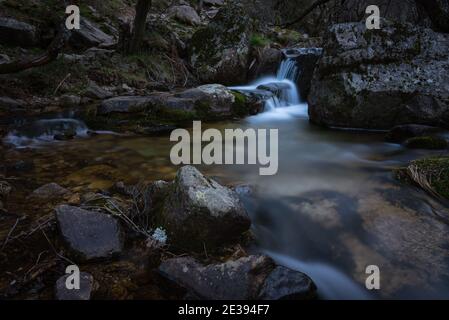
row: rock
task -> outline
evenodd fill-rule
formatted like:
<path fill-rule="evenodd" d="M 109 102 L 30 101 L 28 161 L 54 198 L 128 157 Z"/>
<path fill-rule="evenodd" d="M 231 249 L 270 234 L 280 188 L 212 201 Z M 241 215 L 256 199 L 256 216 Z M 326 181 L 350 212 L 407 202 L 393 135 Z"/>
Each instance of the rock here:
<path fill-rule="evenodd" d="M 247 76 L 247 68 L 249 60 L 250 36 L 252 32 L 252 21 L 245 12 L 244 7 L 240 4 L 228 4 L 220 9 L 220 10 L 213 20 L 205 27 L 197 31 L 193 36 L 188 46 L 189 61 L 191 65 L 197 72 L 199 79 L 204 83 L 217 83 L 229 85 L 245 83 Z"/>
<path fill-rule="evenodd" d="M 286 51 L 284 51 L 284 55 L 288 58 L 294 59 L 299 69 L 300 76 L 296 80 L 301 98 L 305 102 L 310 91 L 313 75 L 317 65 L 317 63 L 321 57 L 323 52 L 322 48 L 293 48 Z"/>
<path fill-rule="evenodd" d="M 40 187 L 32 192 L 31 197 L 43 200 L 48 200 L 61 198 L 70 193 L 71 193 L 68 189 L 64 188 L 59 185 L 55 183 L 49 183 Z"/>
<path fill-rule="evenodd" d="M 103 100 L 109 98 L 113 96 L 113 93 L 99 86 L 94 82 L 90 81 L 88 86 L 85 92 L 85 96 L 92 99 Z"/>
<path fill-rule="evenodd" d="M 213 180 L 205 177 L 194 166 L 185 166 L 179 170 L 165 201 L 160 219 L 169 234 L 169 238 L 173 244 L 180 247 L 203 251 L 205 247 L 209 250 L 236 240 L 246 231 L 250 228 L 251 222 L 237 194 L 229 188 L 222 186 Z"/>
<path fill-rule="evenodd" d="M 81 102 L 81 97 L 74 95 L 65 94 L 60 97 L 59 100 L 62 106 L 67 108 L 71 108 L 79 106 Z"/>
<path fill-rule="evenodd" d="M 266 279 L 259 294 L 259 298 L 265 300 L 279 300 L 283 299 L 296 300 L 306 300 L 315 298 L 316 292 L 316 287 L 312 280 L 306 275 L 300 272 L 292 270 L 282 266 L 277 266 L 269 275 Z"/>
<path fill-rule="evenodd" d="M 116 219 L 109 215 L 93 211 L 89 211 L 76 207 L 66 205 L 62 205 L 55 208 L 58 228 L 63 239 L 66 244 L 76 258 L 82 261 L 98 259 L 111 258 L 121 253 L 123 249 L 122 231 L 119 223 Z"/>
<path fill-rule="evenodd" d="M 195 9 L 188 5 L 182 5 L 178 6 L 174 6 L 169 9 L 169 15 L 173 16 L 174 17 L 178 20 L 184 23 L 194 26 L 201 24 L 201 19 L 195 10 Z"/>
<path fill-rule="evenodd" d="M 154 98 L 150 96 L 120 96 L 104 100 L 98 110 L 98 115 L 105 115 L 113 113 L 132 113 L 141 112 L 145 110 L 149 104 L 151 104 L 154 100 Z"/>
<path fill-rule="evenodd" d="M 424 125 L 410 124 L 402 125 L 396 126 L 389 131 L 386 136 L 386 141 L 396 143 L 401 143 L 410 138 L 423 136 L 435 134 L 441 132 L 443 129 L 436 127 L 428 126 Z"/>
<path fill-rule="evenodd" d="M 0 179 L 0 198 L 6 198 L 10 194 L 12 190 L 12 186 L 6 181 L 1 181 Z"/>
<path fill-rule="evenodd" d="M 4 54 L 0 54 L 0 64 L 10 63 L 9 62 L 11 61 L 8 55 Z"/>
<path fill-rule="evenodd" d="M 21 22 L 11 18 L 0 17 L 0 43 L 4 44 L 25 47 L 31 47 L 36 45 L 38 41 L 35 27 L 27 23 Z"/>
<path fill-rule="evenodd" d="M 283 58 L 282 51 L 278 49 L 269 47 L 265 47 L 257 54 L 256 59 L 254 64 L 249 70 L 249 79 L 254 80 L 264 76 L 275 75 Z"/>
<path fill-rule="evenodd" d="M 224 0 L 203 0 L 203 3 L 208 6 L 215 6 L 219 7 L 225 5 Z"/>
<path fill-rule="evenodd" d="M 210 113 L 210 117 L 230 117 L 233 113 L 233 106 L 235 101 L 235 97 L 231 90 L 220 84 L 208 84 L 184 91 L 176 95 L 177 97 L 192 100 L 194 105 L 196 105 L 200 112 L 205 112 Z"/>
<path fill-rule="evenodd" d="M 438 126 L 447 126 L 449 119 L 449 73 L 440 71 L 449 69 L 449 35 L 435 32 L 429 29 L 418 27 L 414 25 L 394 23 L 381 19 L 381 30 L 367 30 L 364 23 L 343 23 L 332 26 L 324 51 L 314 75 L 308 100 L 310 118 L 312 122 L 326 126 L 377 129 L 388 129 L 398 125 L 411 123 Z"/>
<path fill-rule="evenodd" d="M 419 137 L 415 137 L 408 139 L 404 142 L 404 144 L 407 148 L 414 149 L 423 149 L 438 150 L 447 149 L 448 147 L 448 142 L 444 139 L 440 137 L 428 136 L 421 136 Z"/>
<path fill-rule="evenodd" d="M 257 298 L 260 289 L 265 279 L 274 267 L 273 261 L 269 258 L 265 256 L 248 256 L 234 261 L 230 261 L 220 264 L 215 264 L 204 266 L 199 263 L 194 259 L 189 257 L 174 258 L 162 262 L 159 268 L 160 273 L 167 278 L 188 290 L 193 295 L 200 299 L 215 300 L 248 300 Z"/>
<path fill-rule="evenodd" d="M 280 82 L 275 82 L 271 83 L 268 83 L 260 85 L 256 88 L 259 90 L 272 92 L 271 93 L 274 95 L 279 97 L 282 93 L 290 89 L 290 88 L 289 84 Z"/>
<path fill-rule="evenodd" d="M 136 132 L 140 134 L 142 134 L 150 136 L 162 136 L 169 135 L 172 131 L 176 129 L 178 127 L 171 125 L 167 125 L 161 124 L 159 125 L 155 125 L 148 127 L 139 127 Z"/>
<path fill-rule="evenodd" d="M 0 97 L 0 110 L 9 111 L 15 111 L 23 108 L 24 102 L 19 100 L 15 100 L 8 97 Z"/>
<path fill-rule="evenodd" d="M 79 49 L 83 49 L 95 47 L 105 48 L 106 49 L 112 47 L 115 43 L 113 37 L 105 33 L 95 24 L 82 16 L 80 23 L 80 30 L 73 30 L 72 34 L 69 41 L 70 45 L 74 48 Z"/>
<path fill-rule="evenodd" d="M 55 290 L 55 296 L 56 300 L 90 300 L 93 288 L 94 280 L 92 275 L 84 272 L 80 272 L 80 285 L 79 289 L 67 289 L 66 282 L 67 278 L 71 275 L 66 275 L 59 278 L 56 283 Z"/>

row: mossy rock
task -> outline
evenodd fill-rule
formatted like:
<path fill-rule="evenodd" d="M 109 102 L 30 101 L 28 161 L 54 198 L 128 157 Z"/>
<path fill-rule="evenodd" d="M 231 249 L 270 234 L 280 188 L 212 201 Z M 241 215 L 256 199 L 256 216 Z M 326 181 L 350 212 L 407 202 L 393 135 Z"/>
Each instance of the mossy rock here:
<path fill-rule="evenodd" d="M 427 149 L 434 150 L 447 149 L 448 145 L 447 141 L 444 139 L 439 137 L 429 136 L 423 136 L 421 137 L 414 137 L 409 139 L 405 141 L 404 145 L 408 148 L 415 149 Z"/>

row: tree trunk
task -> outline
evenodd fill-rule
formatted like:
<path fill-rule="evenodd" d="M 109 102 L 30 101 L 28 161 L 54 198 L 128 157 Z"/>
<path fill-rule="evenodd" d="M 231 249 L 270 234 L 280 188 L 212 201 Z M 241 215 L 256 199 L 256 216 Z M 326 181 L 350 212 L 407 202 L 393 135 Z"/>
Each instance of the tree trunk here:
<path fill-rule="evenodd" d="M 136 53 L 139 49 L 141 45 L 145 31 L 146 21 L 147 16 L 152 4 L 152 0 L 138 0 L 136 7 L 136 15 L 134 21 L 133 32 L 129 48 L 129 53 Z"/>

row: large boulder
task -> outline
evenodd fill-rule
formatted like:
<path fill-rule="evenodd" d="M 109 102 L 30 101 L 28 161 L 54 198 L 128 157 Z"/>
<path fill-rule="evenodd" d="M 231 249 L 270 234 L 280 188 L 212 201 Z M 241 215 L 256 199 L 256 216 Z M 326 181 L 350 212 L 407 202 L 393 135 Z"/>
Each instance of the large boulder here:
<path fill-rule="evenodd" d="M 328 126 L 379 129 L 388 129 L 396 125 L 412 123 L 447 127 L 449 122 L 449 73 L 442 70 L 449 70 L 449 35 L 437 33 L 429 29 L 417 27 L 409 24 L 399 24 L 381 20 L 381 30 L 367 30 L 364 23 L 346 23 L 334 25 L 330 30 L 323 54 L 313 78 L 311 90 L 308 98 L 310 120 L 318 124 Z"/>
<path fill-rule="evenodd" d="M 316 286 L 308 276 L 300 272 L 292 270 L 282 266 L 277 266 L 272 259 L 264 255 L 252 255 L 234 260 L 230 260 L 223 263 L 204 265 L 190 257 L 185 257 L 169 259 L 162 262 L 158 271 L 165 277 L 186 289 L 190 297 L 213 300 L 249 300 L 260 299 L 269 300 L 292 299 L 298 300 L 313 299 L 316 294 Z"/>
<path fill-rule="evenodd" d="M 194 166 L 186 166 L 179 169 L 166 199 L 161 214 L 160 221 L 169 232 L 169 240 L 174 246 L 201 251 L 205 249 L 212 250 L 217 247 L 230 243 L 240 238 L 242 234 L 250 228 L 251 222 L 237 194 L 232 190 L 219 184 L 215 181 L 204 176 Z"/>
<path fill-rule="evenodd" d="M 123 248 L 123 242 L 121 226 L 117 220 L 109 215 L 98 212 L 85 210 L 77 207 L 65 205 L 60 205 L 55 209 L 58 228 L 65 243 L 74 257 L 81 261 L 95 260 L 100 259 L 110 258 L 120 254 Z"/>
<path fill-rule="evenodd" d="M 218 83 L 226 85 L 238 84 L 246 82 L 247 73 L 250 50 L 250 40 L 253 23 L 240 4 L 229 4 L 220 9 L 218 13 L 210 23 L 205 27 L 197 31 L 193 36 L 189 44 L 189 61 L 191 65 L 197 72 L 197 74 L 201 81 L 205 83 Z"/>
<path fill-rule="evenodd" d="M 269 258 L 265 256 L 249 256 L 234 261 L 230 261 L 220 264 L 215 264 L 204 266 L 191 257 L 186 257 L 170 259 L 161 263 L 159 270 L 161 274 L 186 289 L 194 296 L 200 299 L 217 300 L 243 300 L 256 299 L 265 279 L 274 267 L 273 261 Z"/>
<path fill-rule="evenodd" d="M 38 42 L 37 33 L 35 27 L 27 23 L 23 22 L 10 18 L 0 17 L 0 43 L 10 45 L 14 45 L 24 47 L 30 47 L 35 46 Z"/>

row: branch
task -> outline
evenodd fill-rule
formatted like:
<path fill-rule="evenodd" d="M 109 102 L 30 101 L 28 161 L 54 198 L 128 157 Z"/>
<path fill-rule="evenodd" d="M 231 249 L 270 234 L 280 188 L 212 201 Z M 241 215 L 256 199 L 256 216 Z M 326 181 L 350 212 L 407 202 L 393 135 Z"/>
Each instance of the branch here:
<path fill-rule="evenodd" d="M 45 53 L 37 57 L 20 60 L 13 61 L 9 63 L 4 64 L 0 64 L 0 74 L 5 74 L 16 73 L 28 69 L 48 64 L 49 63 L 56 59 L 64 47 L 70 35 L 70 31 L 65 27 L 65 24 L 62 24 L 58 33 L 51 43 L 47 49 Z"/>

